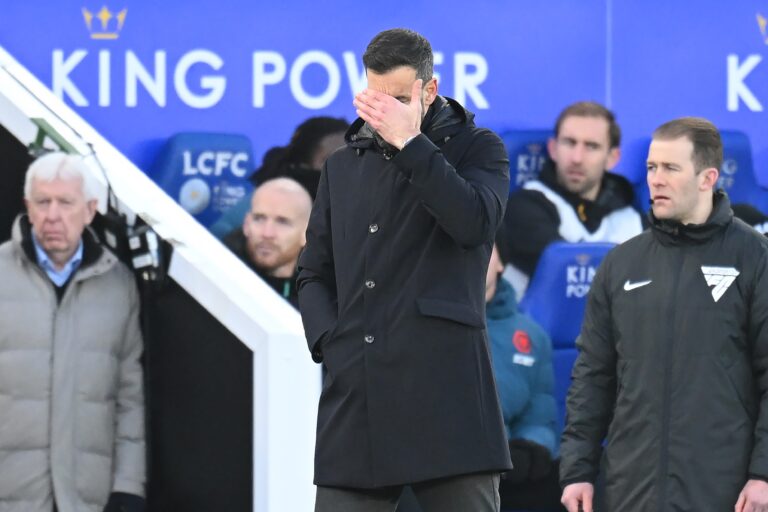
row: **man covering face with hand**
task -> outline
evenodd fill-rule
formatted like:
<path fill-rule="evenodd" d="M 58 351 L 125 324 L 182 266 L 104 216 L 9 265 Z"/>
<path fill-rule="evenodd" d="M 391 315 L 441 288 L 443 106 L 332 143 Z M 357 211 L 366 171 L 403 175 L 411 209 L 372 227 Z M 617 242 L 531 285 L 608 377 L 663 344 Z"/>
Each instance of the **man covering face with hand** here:
<path fill-rule="evenodd" d="M 410 484 L 425 511 L 495 511 L 499 509 L 498 475 L 511 467 L 487 346 L 484 316 L 485 276 L 495 232 L 503 215 L 509 183 L 508 160 L 504 146 L 494 133 L 474 126 L 473 115 L 452 99 L 439 96 L 431 47 L 425 38 L 411 30 L 393 29 L 374 36 L 363 57 L 369 86 L 354 98 L 359 117 L 347 132 L 346 145 L 327 160 L 307 231 L 307 244 L 299 262 L 299 302 L 312 359 L 324 365 L 324 384 L 319 406 L 315 460 L 316 511 L 394 511 L 404 484 Z"/>

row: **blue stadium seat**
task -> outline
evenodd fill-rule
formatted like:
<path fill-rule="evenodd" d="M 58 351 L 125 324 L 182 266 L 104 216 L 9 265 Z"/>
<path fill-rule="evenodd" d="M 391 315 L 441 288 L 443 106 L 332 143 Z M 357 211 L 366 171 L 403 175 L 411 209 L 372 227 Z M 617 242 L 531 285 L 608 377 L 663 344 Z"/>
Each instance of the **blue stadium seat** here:
<path fill-rule="evenodd" d="M 507 130 L 500 135 L 506 147 L 510 161 L 510 193 L 519 188 L 526 182 L 537 178 L 539 173 L 547 158 L 547 140 L 554 135 L 552 130 Z"/>
<path fill-rule="evenodd" d="M 743 132 L 731 130 L 721 130 L 721 135 L 723 146 L 723 162 L 718 183 L 718 188 L 722 188 L 727 192 L 732 203 L 748 203 L 764 213 L 768 214 L 768 190 L 758 183 L 754 167 L 751 146 L 748 136 Z M 647 184 L 643 180 L 637 184 L 636 191 L 638 202 L 644 211 L 648 211 L 650 194 Z"/>
<path fill-rule="evenodd" d="M 188 132 L 177 134 L 169 138 L 156 161 L 150 177 L 162 188 L 202 224 L 207 227 L 222 215 L 221 214 L 251 192 L 253 188 L 247 178 L 254 170 L 252 145 L 250 139 L 244 135 L 212 133 Z"/>
<path fill-rule="evenodd" d="M 750 140 L 746 134 L 740 131 L 722 130 L 721 135 L 723 143 L 724 160 L 717 187 L 724 189 L 728 194 L 732 203 L 748 203 L 764 213 L 768 213 L 768 191 L 758 184 L 754 167 Z"/>
<path fill-rule="evenodd" d="M 525 295 L 520 304 L 520 309 L 535 319 L 550 335 L 553 345 L 553 362 L 555 377 L 555 397 L 558 404 L 560 426 L 564 425 L 565 399 L 570 382 L 571 370 L 577 353 L 574 342 L 579 333 L 585 309 L 587 294 L 596 271 L 603 258 L 615 245 L 610 243 L 578 243 L 554 242 L 547 247 L 541 257 Z"/>

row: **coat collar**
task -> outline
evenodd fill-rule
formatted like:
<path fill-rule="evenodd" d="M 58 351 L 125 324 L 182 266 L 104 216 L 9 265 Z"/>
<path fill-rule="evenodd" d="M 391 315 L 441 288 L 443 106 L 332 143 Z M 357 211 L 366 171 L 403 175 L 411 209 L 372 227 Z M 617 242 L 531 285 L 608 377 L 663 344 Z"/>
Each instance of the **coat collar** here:
<path fill-rule="evenodd" d="M 108 250 L 101 245 L 95 233 L 90 227 L 86 227 L 82 234 L 83 250 L 83 259 L 81 265 L 75 272 L 71 279 L 80 280 L 105 273 L 117 263 L 117 258 Z M 34 245 L 32 238 L 32 228 L 27 214 L 21 214 L 15 219 L 12 229 L 11 241 L 14 253 L 17 259 L 24 264 L 31 265 L 43 272 L 37 263 Z"/>
<path fill-rule="evenodd" d="M 653 214 L 652 208 L 648 214 L 650 224 L 654 234 L 659 241 L 667 245 L 683 245 L 704 243 L 730 224 L 733 219 L 733 214 L 727 194 L 721 190 L 717 190 L 713 196 L 713 209 L 708 219 L 702 224 L 683 224 L 678 221 L 664 220 L 657 219 Z"/>

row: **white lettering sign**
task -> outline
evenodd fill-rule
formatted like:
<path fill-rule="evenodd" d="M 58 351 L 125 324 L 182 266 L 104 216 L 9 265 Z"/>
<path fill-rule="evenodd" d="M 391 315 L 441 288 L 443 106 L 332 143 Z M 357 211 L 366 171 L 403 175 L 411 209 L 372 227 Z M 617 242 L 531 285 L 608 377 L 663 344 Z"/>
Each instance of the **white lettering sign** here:
<path fill-rule="evenodd" d="M 247 153 L 243 152 L 234 153 L 227 151 L 204 151 L 199 153 L 196 159 L 193 159 L 192 151 L 184 151 L 182 154 L 183 166 L 183 175 L 188 175 L 221 176 L 224 171 L 228 169 L 234 176 L 241 178 L 246 176 L 248 169 L 245 165 L 248 159 Z"/>
<path fill-rule="evenodd" d="M 762 56 L 755 54 L 748 56 L 741 64 L 737 55 L 732 54 L 727 56 L 727 107 L 728 111 L 735 112 L 739 110 L 739 99 L 743 102 L 749 110 L 756 112 L 763 112 L 763 106 L 746 84 L 745 80 L 748 76 L 762 60 Z"/>

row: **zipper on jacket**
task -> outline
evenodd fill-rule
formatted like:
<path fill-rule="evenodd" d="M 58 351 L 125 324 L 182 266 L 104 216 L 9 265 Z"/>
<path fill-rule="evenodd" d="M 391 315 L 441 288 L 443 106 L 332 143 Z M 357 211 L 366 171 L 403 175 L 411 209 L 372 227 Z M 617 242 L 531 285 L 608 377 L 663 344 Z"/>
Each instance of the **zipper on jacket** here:
<path fill-rule="evenodd" d="M 667 348 L 664 360 L 664 373 L 662 389 L 662 423 L 660 455 L 658 475 L 659 480 L 658 505 L 657 509 L 661 512 L 665 510 L 668 478 L 667 474 L 669 454 L 669 428 L 671 412 L 671 383 L 676 334 L 676 319 L 678 291 L 681 271 L 685 260 L 685 249 L 679 249 L 677 272 L 672 266 L 674 276 L 670 294 L 666 295 L 671 302 L 668 306 L 669 316 L 669 342 L 665 344 Z"/>

